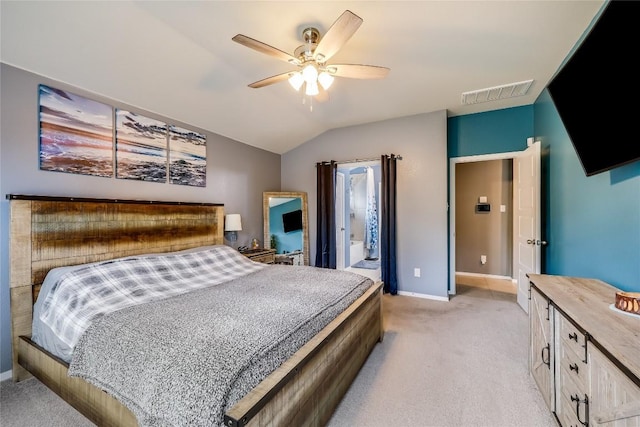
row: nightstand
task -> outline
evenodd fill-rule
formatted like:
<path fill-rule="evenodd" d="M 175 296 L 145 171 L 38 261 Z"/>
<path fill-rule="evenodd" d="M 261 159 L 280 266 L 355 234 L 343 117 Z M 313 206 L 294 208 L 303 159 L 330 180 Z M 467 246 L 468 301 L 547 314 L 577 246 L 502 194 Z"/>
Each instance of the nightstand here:
<path fill-rule="evenodd" d="M 239 252 L 254 261 L 263 263 L 268 264 L 273 264 L 275 260 L 275 256 L 276 250 L 272 249 L 258 248 L 260 249 L 250 249 L 245 251 Z"/>

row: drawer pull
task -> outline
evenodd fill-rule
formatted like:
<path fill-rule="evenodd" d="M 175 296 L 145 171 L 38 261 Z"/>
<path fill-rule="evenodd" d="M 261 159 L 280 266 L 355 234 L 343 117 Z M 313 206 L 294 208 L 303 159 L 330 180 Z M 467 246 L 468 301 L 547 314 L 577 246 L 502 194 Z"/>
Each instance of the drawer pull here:
<path fill-rule="evenodd" d="M 571 394 L 571 401 L 576 403 L 576 416 L 579 422 L 585 427 L 589 425 L 588 418 L 588 414 L 589 404 L 588 397 L 585 393 L 584 400 L 580 400 L 580 398 L 577 393 L 575 396 Z M 584 402 L 584 407 L 585 421 L 582 421 L 580 414 L 580 404 Z"/>
<path fill-rule="evenodd" d="M 576 363 L 569 365 L 570 371 L 571 371 L 575 370 L 577 375 L 579 372 L 579 367 Z"/>
<path fill-rule="evenodd" d="M 577 342 L 578 340 L 578 338 L 577 333 L 573 332 L 575 333 L 570 333 L 569 335 L 569 339 L 571 339 Z"/>

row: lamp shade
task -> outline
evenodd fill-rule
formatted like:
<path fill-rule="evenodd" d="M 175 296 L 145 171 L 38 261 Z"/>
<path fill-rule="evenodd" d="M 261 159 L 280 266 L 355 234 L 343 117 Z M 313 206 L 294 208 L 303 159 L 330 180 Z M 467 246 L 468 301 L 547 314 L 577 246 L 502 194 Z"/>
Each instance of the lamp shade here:
<path fill-rule="evenodd" d="M 321 72 L 318 76 L 318 82 L 322 85 L 323 89 L 327 90 L 330 87 L 334 80 L 334 77 L 329 74 L 330 73 L 325 72 Z"/>
<path fill-rule="evenodd" d="M 291 86 L 297 91 L 299 91 L 301 87 L 304 82 L 304 78 L 300 72 L 296 72 L 292 74 L 288 80 Z"/>
<path fill-rule="evenodd" d="M 311 81 L 313 82 L 307 82 L 306 85 L 306 89 L 305 91 L 306 95 L 310 96 L 314 96 L 319 94 L 319 92 L 318 85 L 316 81 Z"/>
<path fill-rule="evenodd" d="M 241 215 L 239 214 L 229 214 L 225 216 L 225 224 L 224 231 L 238 231 L 242 230 L 241 219 Z"/>

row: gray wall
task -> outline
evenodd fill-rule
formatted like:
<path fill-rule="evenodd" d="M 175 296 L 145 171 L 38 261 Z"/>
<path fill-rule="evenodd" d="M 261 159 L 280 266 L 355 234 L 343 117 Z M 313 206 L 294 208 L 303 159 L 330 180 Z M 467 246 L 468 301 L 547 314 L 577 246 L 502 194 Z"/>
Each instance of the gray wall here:
<path fill-rule="evenodd" d="M 505 276 L 512 277 L 513 208 L 512 171 L 512 161 L 507 159 L 456 164 L 456 187 L 455 196 L 456 216 L 455 223 L 456 245 L 456 272 L 462 272 Z M 490 212 L 477 212 L 476 207 L 480 196 L 486 196 L 490 207 Z M 487 262 L 483 265 L 480 261 L 480 255 L 487 255 Z M 500 205 L 505 205 L 505 212 L 500 212 Z"/>
<path fill-rule="evenodd" d="M 237 245 L 248 245 L 253 237 L 262 241 L 263 232 L 262 213 L 262 192 L 280 190 L 280 155 L 252 147 L 199 128 L 148 112 L 135 107 L 84 91 L 78 88 L 42 77 L 1 63 L 0 78 L 1 95 L 0 140 L 0 245 L 1 250 L 0 267 L 0 372 L 11 370 L 8 249 L 8 203 L 5 198 L 5 194 L 25 194 L 171 201 L 224 203 L 226 213 L 238 213 L 242 215 L 243 231 L 239 232 Z M 88 176 L 39 170 L 38 127 L 38 84 L 44 84 L 61 89 L 120 108 L 127 108 L 148 117 L 169 121 L 174 124 L 207 134 L 207 187 L 196 187 Z"/>
<path fill-rule="evenodd" d="M 403 158 L 398 164 L 398 195 L 397 206 L 398 214 L 397 235 L 398 287 L 400 292 L 447 298 L 448 292 L 447 269 L 447 113 L 443 110 L 437 112 L 336 129 L 325 133 L 282 155 L 282 172 L 281 179 L 283 191 L 306 191 L 308 195 L 310 228 L 309 227 L 311 264 L 315 263 L 316 225 L 316 162 L 330 160 L 341 161 L 359 159 L 379 158 L 381 154 L 400 154 Z M 421 277 L 414 277 L 414 268 L 421 268 Z"/>

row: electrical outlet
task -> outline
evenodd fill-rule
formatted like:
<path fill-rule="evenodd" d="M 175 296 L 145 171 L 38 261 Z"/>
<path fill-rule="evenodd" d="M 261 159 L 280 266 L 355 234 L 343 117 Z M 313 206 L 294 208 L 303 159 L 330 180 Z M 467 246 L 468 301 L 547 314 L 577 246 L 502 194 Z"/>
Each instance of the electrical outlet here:
<path fill-rule="evenodd" d="M 487 259 L 486 255 L 481 255 L 480 260 L 482 265 L 486 264 L 487 260 Z"/>
<path fill-rule="evenodd" d="M 420 268 L 414 268 L 414 277 L 421 277 L 421 273 Z"/>

